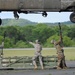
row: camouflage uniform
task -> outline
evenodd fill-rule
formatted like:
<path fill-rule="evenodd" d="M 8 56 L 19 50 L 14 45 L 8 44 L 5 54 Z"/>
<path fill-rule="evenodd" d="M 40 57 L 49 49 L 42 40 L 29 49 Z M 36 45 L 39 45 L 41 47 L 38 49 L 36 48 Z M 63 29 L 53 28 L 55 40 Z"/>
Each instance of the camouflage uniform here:
<path fill-rule="evenodd" d="M 34 43 L 32 42 L 28 42 L 33 45 L 35 49 L 35 56 L 33 58 L 33 63 L 35 67 L 36 70 L 37 66 L 36 61 L 38 57 L 39 59 L 39 61 L 42 69 L 43 69 L 43 65 L 41 52 L 42 51 L 42 47 L 39 42 Z"/>
<path fill-rule="evenodd" d="M 3 53 L 4 41 L 2 41 L 2 44 L 0 46 L 0 58 L 3 54 Z"/>
<path fill-rule="evenodd" d="M 58 62 L 58 68 L 57 66 L 58 69 L 65 68 L 67 67 L 65 61 L 64 51 L 62 46 L 61 45 L 61 40 L 57 41 L 59 42 L 54 41 L 54 45 L 57 50 Z"/>
<path fill-rule="evenodd" d="M 57 50 L 58 62 L 57 70 L 58 69 L 67 68 L 65 61 L 65 59 L 63 47 L 63 38 L 62 37 L 61 26 L 59 22 L 60 33 L 59 37 L 60 35 L 60 37 L 59 41 L 56 42 L 55 40 L 51 40 L 51 43 L 54 44 L 54 45 Z"/>

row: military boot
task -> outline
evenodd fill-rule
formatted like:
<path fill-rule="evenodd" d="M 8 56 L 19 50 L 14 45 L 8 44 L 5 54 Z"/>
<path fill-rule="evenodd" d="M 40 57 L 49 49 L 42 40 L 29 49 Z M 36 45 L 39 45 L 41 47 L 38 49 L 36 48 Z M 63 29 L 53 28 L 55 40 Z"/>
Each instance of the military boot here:
<path fill-rule="evenodd" d="M 37 65 L 35 65 L 34 69 L 36 70 L 37 69 Z"/>
<path fill-rule="evenodd" d="M 61 67 L 57 67 L 58 71 L 59 70 L 63 69 Z"/>

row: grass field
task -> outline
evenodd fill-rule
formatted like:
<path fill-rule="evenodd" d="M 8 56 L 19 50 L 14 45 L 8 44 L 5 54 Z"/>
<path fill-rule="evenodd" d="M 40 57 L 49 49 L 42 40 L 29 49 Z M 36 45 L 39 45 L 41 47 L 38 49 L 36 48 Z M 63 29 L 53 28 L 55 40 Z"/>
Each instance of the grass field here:
<path fill-rule="evenodd" d="M 3 51 L 4 57 L 8 57 L 19 56 L 34 56 L 34 50 L 5 50 Z M 64 48 L 64 52 L 65 54 L 66 60 L 75 60 L 75 48 L 66 48 L 65 50 Z M 56 49 L 51 49 L 47 50 L 42 50 L 42 54 L 43 56 L 47 56 L 58 55 L 56 53 Z"/>

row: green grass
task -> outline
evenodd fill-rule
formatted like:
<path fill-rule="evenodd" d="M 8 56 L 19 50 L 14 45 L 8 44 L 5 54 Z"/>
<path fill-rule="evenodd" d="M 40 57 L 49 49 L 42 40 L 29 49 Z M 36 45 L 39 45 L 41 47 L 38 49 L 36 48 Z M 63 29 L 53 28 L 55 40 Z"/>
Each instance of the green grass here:
<path fill-rule="evenodd" d="M 4 50 L 3 53 L 4 53 L 4 57 L 8 57 L 19 56 L 34 56 L 34 50 Z M 75 60 L 75 49 L 74 48 L 72 49 L 65 49 L 64 51 L 66 60 Z M 58 55 L 56 53 L 56 49 L 52 50 L 54 49 L 50 50 L 43 50 L 42 53 L 43 56 L 47 56 Z"/>

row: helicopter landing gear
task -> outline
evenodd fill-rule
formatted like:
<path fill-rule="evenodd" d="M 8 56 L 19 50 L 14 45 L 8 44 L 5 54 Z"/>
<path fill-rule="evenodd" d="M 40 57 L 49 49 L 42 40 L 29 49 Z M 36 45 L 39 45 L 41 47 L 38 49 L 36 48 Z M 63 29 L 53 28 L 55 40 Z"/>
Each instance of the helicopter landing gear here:
<path fill-rule="evenodd" d="M 19 16 L 17 12 L 15 11 L 13 12 L 15 19 L 19 19 Z"/>
<path fill-rule="evenodd" d="M 72 13 L 71 13 L 70 17 L 70 21 L 74 23 L 75 23 L 75 12 L 74 12 Z"/>
<path fill-rule="evenodd" d="M 2 23 L 2 19 L 0 17 L 0 26 Z"/>
<path fill-rule="evenodd" d="M 42 16 L 47 17 L 47 13 L 44 11 L 42 14 Z"/>

